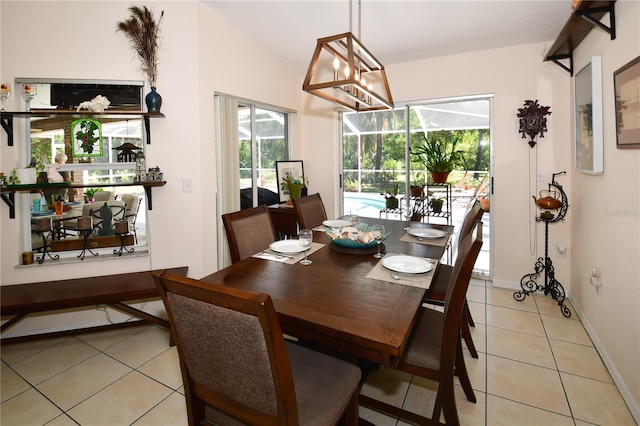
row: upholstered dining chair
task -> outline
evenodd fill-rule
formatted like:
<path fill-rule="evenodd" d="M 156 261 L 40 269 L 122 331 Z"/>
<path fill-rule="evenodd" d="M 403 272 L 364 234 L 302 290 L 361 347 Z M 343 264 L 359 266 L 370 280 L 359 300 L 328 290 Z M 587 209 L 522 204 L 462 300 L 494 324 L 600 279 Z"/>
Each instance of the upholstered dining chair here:
<path fill-rule="evenodd" d="M 327 218 L 325 208 L 319 193 L 318 193 L 298 198 L 293 200 L 293 203 L 300 229 L 312 229 L 322 224 Z"/>
<path fill-rule="evenodd" d="M 189 425 L 213 424 L 286 425 L 333 425 L 342 419 L 346 425 L 355 425 L 358 421 L 358 396 L 361 374 L 359 368 L 349 363 L 306 348 L 285 340 L 270 296 L 191 279 L 156 270 L 154 277 L 168 314 L 172 335 L 177 347 L 183 380 Z"/>
<path fill-rule="evenodd" d="M 135 243 L 138 243 L 137 237 L 136 226 L 136 222 L 141 202 L 141 198 L 136 194 L 123 194 L 120 198 L 121 201 L 125 203 L 126 207 L 124 218 L 129 224 L 129 229 L 133 232 L 134 236 Z"/>
<path fill-rule="evenodd" d="M 441 264 L 438 268 L 426 293 L 425 298 L 426 303 L 443 306 L 447 288 L 449 282 L 453 267 L 449 265 Z M 476 199 L 471 205 L 465 214 L 462 225 L 457 237 L 457 244 L 468 236 L 475 226 L 482 218 L 484 211 L 480 206 L 480 202 Z M 461 325 L 462 336 L 473 358 L 479 358 L 471 334 L 469 326 L 475 326 L 474 322 L 468 307 L 468 303 L 465 297 L 465 302 L 463 310 L 463 319 Z"/>
<path fill-rule="evenodd" d="M 115 196 L 113 192 L 111 191 L 96 191 L 93 196 L 94 202 L 110 201 L 114 201 L 115 200 Z"/>
<path fill-rule="evenodd" d="M 267 205 L 260 205 L 260 206 L 221 215 L 227 236 L 232 264 L 249 257 L 258 252 L 267 248 L 270 244 L 276 240 L 276 234 Z"/>
<path fill-rule="evenodd" d="M 457 257 L 452 271 L 445 298 L 444 312 L 428 308 L 420 309 L 417 316 L 416 323 L 408 340 L 403 353 L 395 368 L 439 383 L 432 419 L 438 422 L 441 412 L 444 412 L 446 425 L 459 425 L 454 392 L 454 375 L 458 376 L 463 389 L 468 400 L 475 403 L 476 399 L 465 365 L 460 335 L 460 326 L 467 288 L 474 265 L 482 245 L 482 222 L 478 222 L 475 229 L 459 244 Z M 369 398 L 361 395 L 360 400 L 362 405 L 381 408 L 402 418 L 410 419 L 412 414 L 380 401 L 373 401 Z"/>

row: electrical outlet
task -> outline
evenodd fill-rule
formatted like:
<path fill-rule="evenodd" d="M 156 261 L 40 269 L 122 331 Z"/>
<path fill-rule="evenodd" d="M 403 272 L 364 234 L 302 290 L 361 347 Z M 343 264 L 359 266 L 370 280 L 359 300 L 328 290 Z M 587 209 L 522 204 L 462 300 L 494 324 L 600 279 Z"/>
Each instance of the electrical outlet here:
<path fill-rule="evenodd" d="M 536 180 L 539 182 L 543 182 L 544 180 L 544 175 L 543 171 L 538 170 L 536 176 Z"/>

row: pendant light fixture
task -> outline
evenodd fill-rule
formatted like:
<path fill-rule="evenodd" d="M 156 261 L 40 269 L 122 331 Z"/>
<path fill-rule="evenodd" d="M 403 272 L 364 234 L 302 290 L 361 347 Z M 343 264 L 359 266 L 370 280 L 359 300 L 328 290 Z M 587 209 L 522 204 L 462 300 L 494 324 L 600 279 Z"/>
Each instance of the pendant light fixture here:
<path fill-rule="evenodd" d="M 343 106 L 353 111 L 358 112 L 393 109 L 393 102 L 384 67 L 366 47 L 351 33 L 351 12 L 352 6 L 350 0 L 349 9 L 350 31 L 348 32 L 318 39 L 303 85 L 303 90 L 307 92 Z M 360 37 L 360 19 L 361 0 L 358 0 L 358 37 Z"/>

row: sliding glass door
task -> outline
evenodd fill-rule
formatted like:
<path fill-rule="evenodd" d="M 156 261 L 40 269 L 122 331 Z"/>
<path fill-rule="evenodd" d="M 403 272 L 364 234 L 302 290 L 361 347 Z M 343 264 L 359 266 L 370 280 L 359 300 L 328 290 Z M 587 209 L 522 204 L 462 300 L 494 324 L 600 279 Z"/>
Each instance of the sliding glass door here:
<path fill-rule="evenodd" d="M 363 217 L 403 220 L 419 220 L 425 222 L 450 224 L 459 227 L 468 203 L 477 198 L 488 201 L 490 193 L 490 123 L 491 97 L 487 96 L 408 105 L 391 111 L 381 111 L 365 113 L 342 113 L 342 198 L 343 212 L 357 214 Z M 417 148 L 427 139 L 432 137 L 458 139 L 457 149 L 462 151 L 462 161 L 449 175 L 445 184 L 434 184 L 424 164 L 415 154 Z M 486 275 L 490 275 L 490 244 L 485 244 L 485 250 L 476 266 L 477 272 Z M 490 212 L 483 219 L 487 242 L 490 234 Z M 438 213 L 434 205 L 436 199 L 443 199 L 444 207 Z M 398 206 L 387 204 L 387 198 L 397 198 Z"/>

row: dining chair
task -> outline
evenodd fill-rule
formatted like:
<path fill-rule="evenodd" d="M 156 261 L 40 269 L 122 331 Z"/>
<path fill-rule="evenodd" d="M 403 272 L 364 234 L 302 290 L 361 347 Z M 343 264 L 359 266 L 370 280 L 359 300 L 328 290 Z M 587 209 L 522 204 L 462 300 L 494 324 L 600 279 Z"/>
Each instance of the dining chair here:
<path fill-rule="evenodd" d="M 325 208 L 319 193 L 301 197 L 293 200 L 293 203 L 300 229 L 312 229 L 322 224 L 327 218 Z"/>
<path fill-rule="evenodd" d="M 425 308 L 419 309 L 414 327 L 400 359 L 394 368 L 438 382 L 437 395 L 431 420 L 438 421 L 443 411 L 446 424 L 459 425 L 454 392 L 454 375 L 458 376 L 464 392 L 468 400 L 475 403 L 476 399 L 465 365 L 460 335 L 460 326 L 467 288 L 474 265 L 482 245 L 482 222 L 478 222 L 475 228 L 459 245 L 457 258 L 453 267 L 445 298 L 444 312 L 435 309 Z M 361 395 L 360 400 L 361 405 L 383 410 L 404 419 L 411 420 L 415 415 L 397 407 Z"/>
<path fill-rule="evenodd" d="M 141 198 L 136 194 L 124 194 L 119 198 L 127 206 L 125 211 L 124 220 L 129 223 L 129 228 L 133 231 L 135 243 L 138 244 L 136 228 L 136 222 L 141 202 Z"/>
<path fill-rule="evenodd" d="M 154 271 L 154 277 L 168 315 L 172 336 L 176 343 L 183 380 L 189 425 L 214 424 L 286 425 L 333 425 L 342 419 L 346 425 L 355 425 L 358 421 L 358 395 L 361 372 L 354 364 L 308 349 L 290 341 L 285 341 L 271 297 L 263 293 L 255 293 L 171 274 L 165 271 Z"/>
<path fill-rule="evenodd" d="M 221 215 L 226 232 L 232 263 L 235 263 L 251 256 L 256 253 L 269 247 L 276 239 L 275 229 L 272 222 L 270 214 L 266 205 L 260 205 L 260 206 Z"/>
<path fill-rule="evenodd" d="M 425 295 L 425 302 L 430 304 L 442 306 L 444 304 L 447 288 L 453 268 L 451 265 L 440 264 L 435 273 L 430 286 Z M 478 200 L 475 200 L 465 214 L 461 228 L 457 238 L 458 243 L 468 236 L 475 226 L 481 219 L 484 213 Z M 475 326 L 474 322 L 468 307 L 468 303 L 465 296 L 465 303 L 463 309 L 463 319 L 461 323 L 461 330 L 462 336 L 473 358 L 479 358 L 470 331 L 470 326 Z"/>

